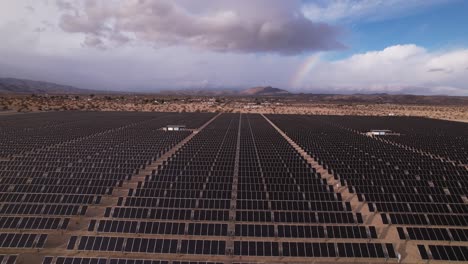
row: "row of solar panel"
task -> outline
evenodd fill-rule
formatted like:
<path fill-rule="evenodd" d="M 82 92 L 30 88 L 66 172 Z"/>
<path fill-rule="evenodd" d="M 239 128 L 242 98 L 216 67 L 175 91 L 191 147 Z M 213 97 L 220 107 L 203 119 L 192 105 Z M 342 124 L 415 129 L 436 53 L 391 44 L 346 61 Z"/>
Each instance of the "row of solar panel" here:
<path fill-rule="evenodd" d="M 412 225 L 426 225 L 449 226 L 468 226 L 468 219 L 465 215 L 443 214 L 392 214 L 381 214 L 383 224 L 387 224 Z"/>
<path fill-rule="evenodd" d="M 17 259 L 17 255 L 0 255 L 0 263 L 3 264 L 15 264 Z"/>
<path fill-rule="evenodd" d="M 156 182 L 156 184 L 150 188 L 145 187 L 147 186 L 140 188 L 143 189 L 160 189 L 187 190 L 200 190 L 200 191 L 204 189 L 209 190 L 225 190 L 229 191 L 232 190 L 232 183 L 228 182 L 221 183 L 217 182 L 210 182 L 206 183 L 202 182 L 198 183 L 190 182 L 179 182 L 167 181 L 165 182 Z M 134 193 L 132 192 L 128 194 L 132 195 Z"/>
<path fill-rule="evenodd" d="M 418 245 L 418 249 L 422 259 L 427 260 L 432 259 L 436 260 L 457 261 L 468 261 L 468 246 L 455 246 L 433 245 L 428 245 L 431 254 L 430 256 L 424 245 Z"/>
<path fill-rule="evenodd" d="M 262 191 L 250 192 L 241 190 L 237 190 L 237 199 L 240 200 L 269 200 L 267 199 L 276 200 L 291 201 L 298 200 L 321 201 L 342 201 L 341 193 L 319 192 L 284 192 Z M 266 198 L 268 193 L 268 199 Z"/>
<path fill-rule="evenodd" d="M 274 212 L 274 218 L 275 222 L 285 222 L 289 223 L 293 222 L 302 223 L 331 223 L 354 224 L 358 224 L 363 223 L 362 213 L 345 213 L 323 212 L 314 212 L 310 213 L 304 212 Z M 240 221 L 249 221 L 256 220 L 258 219 L 241 218 Z M 244 211 L 242 212 L 236 212 L 239 213 L 245 213 L 249 211 Z M 265 220 L 270 222 L 271 220 Z"/>
<path fill-rule="evenodd" d="M 421 240 L 448 241 L 468 241 L 468 229 L 444 228 L 425 228 L 405 227 L 407 228 L 398 227 L 397 229 L 400 239 Z M 406 228 L 406 233 L 404 232 Z"/>
<path fill-rule="evenodd" d="M 154 253 L 177 253 L 177 248 L 178 240 L 170 239 L 157 239 L 135 238 L 113 237 L 87 236 L 82 236 L 77 248 L 78 250 L 105 251 L 118 251 L 131 252 Z M 74 249 L 78 238 L 76 236 L 72 236 L 69 241 L 66 249 L 70 250 Z"/>
<path fill-rule="evenodd" d="M 169 264 L 169 261 L 161 260 L 150 260 L 140 259 L 108 258 L 89 258 L 83 257 L 85 258 L 79 257 L 57 257 L 54 264 Z M 218 262 L 196 261 L 175 261 L 175 260 L 170 263 L 175 264 L 223 264 L 223 262 Z M 50 264 L 54 263 L 54 257 L 44 257 L 42 264 Z M 6 263 L 9 264 L 15 264 L 13 263 Z"/>
<path fill-rule="evenodd" d="M 303 211 L 352 211 L 350 203 L 326 201 L 293 201 L 271 200 L 237 200 L 237 209 L 254 210 L 280 210 Z M 124 202 L 121 196 L 116 206 L 142 207 L 161 208 L 175 208 L 179 209 L 184 208 L 198 208 L 221 209 L 229 209 L 231 201 L 226 199 L 223 200 L 219 199 L 188 199 L 182 198 L 178 199 L 174 198 L 149 198 L 127 197 Z"/>
<path fill-rule="evenodd" d="M 406 195 L 411 194 L 434 195 L 446 195 L 446 190 L 441 187 L 427 187 L 395 186 L 348 186 L 349 193 L 373 194 L 402 194 Z M 387 177 L 389 176 L 382 175 L 382 177 Z"/>
<path fill-rule="evenodd" d="M 207 177 L 208 181 L 205 180 L 201 181 L 181 181 L 178 177 L 168 181 L 154 181 L 155 184 L 151 186 L 145 185 L 140 188 L 145 189 L 166 189 L 195 190 L 203 190 L 201 189 L 214 190 L 220 189 L 227 190 L 231 190 L 232 184 L 228 181 L 224 181 L 210 180 L 212 177 L 213 179 L 217 176 L 208 176 L 207 172 L 203 172 L 205 177 Z M 326 185 L 320 184 L 298 183 L 267 183 L 244 183 L 239 180 L 238 187 L 239 191 L 269 191 L 273 192 L 298 191 L 298 189 L 308 192 L 314 192 L 317 190 L 321 190 L 321 192 L 326 192 L 331 191 Z"/>
<path fill-rule="evenodd" d="M 424 174 L 419 171 L 412 172 L 418 175 L 417 179 L 413 176 L 406 176 L 406 179 L 380 179 L 376 176 L 372 177 L 368 177 L 366 174 L 366 179 L 359 178 L 357 179 L 351 179 L 348 175 L 346 180 L 340 178 L 340 182 L 344 185 L 359 186 L 380 186 L 384 185 L 395 186 L 399 186 L 432 187 L 448 187 L 459 188 L 468 187 L 466 182 L 462 181 L 465 179 L 461 178 L 458 180 L 452 178 L 445 180 L 436 180 L 428 174 L 425 177 Z M 430 178 L 432 179 L 422 179 L 425 178 Z M 446 173 L 446 171 L 443 172 Z"/>
<path fill-rule="evenodd" d="M 39 177 L 43 177 L 54 178 L 61 179 L 59 178 L 89 179 L 128 179 L 131 175 L 132 174 L 122 173 L 106 173 L 84 172 L 76 172 L 72 173 L 56 172 L 48 172 L 42 173 L 42 172 L 38 175 L 34 175 L 32 176 Z M 27 178 L 27 173 L 23 174 L 22 172 L 20 176 L 24 177 L 25 174 Z M 76 163 L 76 158 L 73 158 L 69 161 L 75 161 Z M 17 176 L 17 172 L 10 176 Z M 129 160 L 132 157 L 128 157 Z"/>
<path fill-rule="evenodd" d="M 110 167 L 106 168 L 93 168 L 79 167 L 63 168 L 63 169 L 52 166 L 47 167 L 43 166 L 24 167 L 22 166 L 12 166 L 9 168 L 7 168 L 11 171 L 22 171 L 47 172 L 51 171 L 62 172 L 71 172 L 94 173 L 115 173 L 119 174 L 126 173 L 124 174 L 134 173 L 138 173 L 138 169 L 126 169 Z M 62 185 L 66 185 L 68 184 L 64 184 Z"/>
<path fill-rule="evenodd" d="M 124 233 L 156 234 L 191 235 L 204 235 L 223 236 L 227 235 L 227 224 L 215 224 L 193 223 L 188 224 L 187 234 L 185 232 L 186 224 L 184 223 L 149 222 L 127 221 L 100 220 L 97 226 L 97 232 Z M 88 231 L 94 231 L 96 223 L 96 220 L 91 220 Z"/>
<path fill-rule="evenodd" d="M 203 221 L 203 220 L 220 221 L 229 221 L 229 211 L 225 210 L 195 210 L 194 213 L 193 219 L 192 219 L 191 214 L 192 210 L 174 209 L 154 209 L 142 208 L 120 207 L 116 207 L 112 208 L 108 207 L 105 212 L 105 217 L 110 217 L 111 215 L 115 218 L 142 219 L 156 219 L 179 220 L 198 220 Z"/>
<path fill-rule="evenodd" d="M 61 185 L 68 186 L 66 185 L 81 186 L 113 186 L 117 184 L 120 187 L 123 182 L 123 180 L 115 179 L 116 178 L 108 179 L 80 179 L 54 178 L 42 177 L 40 178 L 33 178 L 31 182 L 29 183 L 32 185 Z"/>
<path fill-rule="evenodd" d="M 71 205 L 51 204 L 9 204 L 5 203 L 2 205 L 0 205 L 0 214 L 27 215 L 85 215 L 88 206 Z"/>
<path fill-rule="evenodd" d="M 68 167 L 72 167 L 77 164 L 73 163 L 76 159 L 69 157 L 61 157 L 59 156 L 55 158 L 51 155 L 46 158 L 38 159 L 32 155 L 26 158 L 10 160 L 8 163 L 4 163 L 5 165 L 14 166 L 31 166 L 38 165 L 42 166 L 55 165 Z M 92 158 L 84 160 L 81 160 L 80 165 L 83 165 L 83 167 L 89 166 L 94 167 L 102 167 L 107 165 L 111 165 L 111 167 L 122 167 L 124 168 L 130 165 L 141 164 L 143 161 L 143 164 L 149 160 L 136 157 L 133 159 L 127 159 L 120 157 L 110 157 L 108 158 Z"/>
<path fill-rule="evenodd" d="M 234 255 L 251 256 L 278 256 L 282 255 L 284 257 L 341 257 L 364 258 L 396 258 L 396 254 L 392 244 L 362 243 L 312 243 L 290 242 L 282 242 L 282 254 L 280 254 L 278 244 L 275 242 L 260 242 L 246 241 L 238 242 L 236 241 L 234 245 Z"/>
<path fill-rule="evenodd" d="M 468 214 L 468 204 L 453 204 L 421 203 L 368 203 L 369 209 L 372 212 L 376 211 L 381 212 L 407 212 L 412 213 L 439 213 L 462 214 Z"/>
<path fill-rule="evenodd" d="M 109 233 L 125 233 L 158 234 L 188 235 L 211 236 L 228 236 L 228 231 L 227 224 L 216 224 L 194 223 L 188 224 L 188 228 L 185 232 L 185 223 L 147 222 L 108 220 L 101 220 L 98 222 L 95 220 L 91 220 L 87 231 L 93 231 Z M 306 238 L 377 238 L 377 233 L 375 227 L 371 226 L 367 229 L 363 226 L 308 226 L 286 225 L 278 225 L 277 230 L 277 237 Z M 275 226 L 271 225 L 235 224 L 235 236 L 275 237 Z"/>
<path fill-rule="evenodd" d="M 250 200 L 263 200 L 267 199 L 267 194 L 270 199 L 275 200 L 301 200 L 320 201 L 324 200 L 335 201 L 342 201 L 341 193 L 335 193 L 326 186 L 316 186 L 318 187 L 308 191 L 301 188 L 300 193 L 297 189 L 295 192 L 283 192 L 268 190 L 249 191 L 237 189 L 237 199 Z M 167 187 L 154 189 L 145 188 L 133 189 L 129 189 L 129 197 L 133 196 L 138 197 L 151 197 L 155 198 L 159 197 L 188 198 L 207 198 L 230 199 L 232 195 L 231 196 L 232 184 L 230 189 L 220 190 L 205 189 L 201 190 L 174 189 L 175 185 L 169 190 L 170 184 L 168 184 Z"/>
<path fill-rule="evenodd" d="M 219 175 L 211 170 L 207 170 L 204 175 L 184 175 L 179 173 L 183 171 L 187 172 L 191 171 L 183 168 L 180 169 L 168 170 L 164 167 L 165 171 L 171 171 L 174 173 L 166 174 L 157 174 L 147 178 L 153 181 L 148 181 L 142 184 L 138 188 L 142 187 L 147 188 L 157 188 L 163 186 L 168 186 L 167 183 L 194 183 L 199 185 L 205 183 L 221 183 L 232 182 L 233 174 L 234 169 L 230 170 L 231 174 L 232 175 L 226 176 Z"/>
<path fill-rule="evenodd" d="M 129 191 L 136 197 L 172 197 L 177 198 L 175 197 L 194 198 L 203 198 L 208 199 L 212 198 L 223 199 L 231 199 L 231 191 L 213 190 L 192 190 L 170 189 L 135 189 L 135 191 Z"/>
<path fill-rule="evenodd" d="M 391 193 L 380 194 L 374 193 L 368 193 L 366 194 L 357 194 L 359 202 L 365 201 L 370 202 L 394 202 L 417 203 L 428 203 L 459 204 L 463 204 L 464 202 L 460 195 L 449 195 L 445 194 L 441 195 L 417 194 L 398 194 L 398 197 Z"/>
<path fill-rule="evenodd" d="M 170 177 L 174 177 L 174 176 L 178 175 L 182 176 L 186 178 L 193 176 L 197 177 L 204 176 L 218 176 L 227 177 L 232 176 L 233 170 L 230 166 L 221 170 L 214 171 L 210 172 L 211 171 L 197 170 L 175 170 L 177 169 L 169 170 L 165 170 L 158 173 L 158 175 L 170 175 Z M 215 158 L 213 157 L 205 157 L 209 159 Z"/>
<path fill-rule="evenodd" d="M 299 185 L 295 184 L 275 185 L 271 184 L 267 185 L 253 184 L 238 184 L 238 190 L 243 191 L 257 191 L 280 192 L 299 192 L 299 191 L 307 193 L 319 192 L 326 193 L 333 192 L 333 186 L 321 185 L 313 185 L 303 184 Z"/>
<path fill-rule="evenodd" d="M 24 233 L 20 234 L 10 233 L 0 233 L 0 248 L 43 248 L 47 238 L 47 234 L 28 234 Z"/>
<path fill-rule="evenodd" d="M 381 167 L 380 169 L 366 170 L 364 174 L 361 170 L 352 172 L 348 172 L 344 178 L 341 178 L 339 173 L 335 173 L 334 169 L 328 169 L 335 174 L 335 179 L 340 181 L 342 185 L 374 186 L 382 180 L 382 175 L 386 173 L 388 177 L 384 178 L 393 181 L 399 180 L 405 183 L 410 183 L 407 181 L 423 181 L 415 184 L 420 187 L 447 187 L 445 186 L 460 187 L 467 184 L 461 181 L 463 176 L 447 177 L 441 174 L 441 178 L 434 179 L 432 171 L 427 170 L 415 169 L 404 169 L 409 173 L 399 174 L 395 174 Z M 403 186 L 407 185 L 410 186 L 410 184 L 397 184 L 397 186 Z M 421 165 L 427 166 L 427 164 L 425 163 Z M 446 180 L 447 184 L 442 183 Z M 340 169 L 341 171 L 345 169 Z M 371 181 L 367 183 L 366 181 Z"/>
<path fill-rule="evenodd" d="M 71 194 L 69 193 L 83 194 L 104 195 L 106 194 L 111 195 L 114 187 L 102 187 L 80 186 L 54 185 L 53 186 L 39 185 L 15 185 L 11 192 L 22 193 L 29 193 L 27 194 L 36 193 L 46 193 Z M 6 189 L 1 192 L 7 192 L 9 185 L 1 185 Z"/>
<path fill-rule="evenodd" d="M 358 213 L 320 212 L 306 212 L 276 211 L 272 212 L 268 211 L 241 211 L 237 210 L 235 220 L 247 222 L 273 222 L 272 213 L 273 213 L 275 222 L 294 223 L 292 222 L 303 223 L 332 223 L 355 224 L 363 223 L 362 214 Z M 193 220 L 216 221 L 229 221 L 229 211 L 225 210 L 194 210 L 194 216 L 191 215 L 192 210 L 174 209 L 154 209 L 144 208 L 118 207 L 110 208 L 106 208 L 105 217 L 123 218 L 134 219 L 156 219 L 179 220 Z"/>
<path fill-rule="evenodd" d="M 350 203 L 337 202 L 331 201 L 291 201 L 273 200 L 237 200 L 237 209 L 252 210 L 273 210 L 277 211 L 281 210 L 292 211 L 329 211 L 327 212 L 336 211 L 340 212 L 345 211 L 352 211 Z"/>
<path fill-rule="evenodd" d="M 185 208 L 198 208 L 221 209 L 229 209 L 230 205 L 230 200 L 210 199 L 198 199 L 198 203 L 195 199 L 154 198 L 129 197 L 125 199 L 125 202 L 119 201 L 117 205 L 118 206 L 149 207 L 153 208 L 157 207 L 162 208 L 176 208 L 180 209 Z"/>
<path fill-rule="evenodd" d="M 73 204 L 99 204 L 101 200 L 101 196 L 86 195 L 74 194 L 60 195 L 62 194 L 37 194 L 37 193 L 33 195 L 29 194 L 15 193 L 0 193 L 0 202 L 19 203 L 50 203 Z"/>
<path fill-rule="evenodd" d="M 320 173 L 306 172 L 297 172 L 294 170 L 302 170 L 302 168 L 305 168 L 305 164 L 299 164 L 302 166 L 298 168 L 291 167 L 291 164 L 283 164 L 283 166 L 288 166 L 285 168 L 278 167 L 279 164 L 266 164 L 262 161 L 262 168 L 266 166 L 270 166 L 270 168 L 276 168 L 272 172 L 264 169 L 260 172 L 261 171 L 248 171 L 240 165 L 238 179 L 240 183 L 249 184 L 247 183 L 260 184 L 264 183 L 267 184 L 298 184 L 317 185 L 326 184 L 326 180 L 325 180 L 320 177 Z M 282 169 L 286 169 L 286 172 L 281 172 Z M 245 176 L 244 171 L 249 174 Z M 265 177 L 260 177 L 262 175 Z"/>
<path fill-rule="evenodd" d="M 69 223 L 70 218 L 59 218 L 37 217 L 22 217 L 8 216 L 0 217 L 0 228 L 5 229 L 44 229 L 42 230 L 49 229 L 66 229 Z"/>
<path fill-rule="evenodd" d="M 365 226 L 309 226 L 287 225 L 277 225 L 277 237 L 298 238 L 351 238 L 355 239 L 364 238 L 377 238 L 377 233 L 375 227 L 369 226 L 367 230 Z M 270 225 L 237 224 L 235 227 L 235 235 L 245 237 L 251 236 L 256 237 L 275 237 L 275 226 Z"/>
<path fill-rule="evenodd" d="M 149 197 L 160 197 L 164 195 L 164 191 L 171 192 L 177 192 L 181 190 L 194 191 L 215 191 L 224 190 L 228 192 L 232 190 L 232 183 L 224 183 L 212 182 L 204 183 L 174 182 L 169 181 L 165 182 L 155 182 L 156 184 L 150 188 L 144 187 L 137 189 L 129 189 L 129 196 L 134 196 Z M 239 183 L 236 188 L 241 192 L 259 192 L 259 191 L 271 193 L 299 192 L 299 190 L 307 196 L 313 193 L 333 193 L 333 186 L 321 185 L 301 185 L 289 184 L 275 185 L 271 184 L 267 185 L 259 184 L 245 184 Z M 150 192 L 149 195 L 145 193 Z"/>
<path fill-rule="evenodd" d="M 374 258 L 397 258 L 392 244 L 360 243 L 308 243 L 286 242 L 282 242 L 282 254 L 280 253 L 279 244 L 275 242 L 235 241 L 233 254 L 243 256 L 274 256 L 303 257 L 351 257 Z M 78 245 L 78 250 L 105 251 L 117 251 L 147 253 L 170 253 L 212 255 L 226 255 L 226 242 L 214 240 L 181 240 L 179 251 L 178 248 L 178 240 L 168 239 L 125 238 L 121 237 L 104 237 L 82 236 Z M 74 249 L 78 237 L 72 237 L 69 242 L 67 249 Z"/>
<path fill-rule="evenodd" d="M 432 163 L 429 163 L 427 158 L 419 160 L 417 156 L 412 155 L 411 152 L 402 152 L 402 149 L 386 145 L 382 142 L 380 142 L 380 148 L 386 150 L 381 155 L 381 157 L 386 157 L 378 162 L 370 162 L 371 160 L 365 158 L 367 155 L 360 151 L 352 153 L 358 158 L 354 163 L 353 161 L 354 166 L 350 167 L 342 163 L 334 164 L 332 171 L 343 177 L 346 181 L 351 180 L 350 183 L 354 180 L 361 180 L 365 179 L 378 181 L 378 177 L 376 177 L 379 173 L 390 174 L 395 174 L 395 176 L 379 180 L 388 181 L 386 180 L 395 181 L 395 184 L 390 184 L 397 186 L 403 182 L 400 181 L 406 181 L 425 180 L 420 182 L 421 186 L 429 186 L 427 181 L 432 181 L 437 182 L 438 178 L 430 177 L 431 173 L 435 173 L 447 171 L 452 172 L 458 175 L 464 175 L 463 173 L 459 174 L 460 171 L 453 167 L 440 167 L 436 166 Z M 406 156 L 409 160 L 396 159 L 388 154 L 392 154 L 390 153 Z M 423 177 L 415 178 L 406 177 L 403 175 L 409 175 L 412 174 L 419 174 Z M 367 144 L 363 146 L 361 142 L 352 142 L 355 144 L 359 144 L 366 149 Z M 366 138 L 368 144 L 373 143 L 371 139 Z M 335 154 L 339 155 L 343 153 L 332 150 Z M 365 177 L 361 174 L 369 174 L 370 177 Z M 449 178 L 452 180 L 456 180 L 458 178 Z M 344 142 L 341 141 L 336 143 L 342 144 Z M 365 182 L 359 181 L 365 185 Z M 358 177 L 360 173 L 362 177 Z M 325 154 L 324 157 L 329 156 Z M 444 165 L 440 163 L 437 165 Z M 372 183 L 370 180 L 368 184 Z"/>

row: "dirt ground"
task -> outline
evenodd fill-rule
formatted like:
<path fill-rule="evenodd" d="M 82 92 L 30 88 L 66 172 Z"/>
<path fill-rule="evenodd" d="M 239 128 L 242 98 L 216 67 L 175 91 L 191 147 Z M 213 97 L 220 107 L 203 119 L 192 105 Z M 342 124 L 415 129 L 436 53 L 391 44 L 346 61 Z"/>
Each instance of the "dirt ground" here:
<path fill-rule="evenodd" d="M 145 111 L 170 112 L 225 112 L 297 114 L 334 115 L 366 115 L 387 116 L 391 115 L 400 116 L 418 116 L 458 121 L 468 122 L 468 105 L 438 105 L 416 104 L 376 103 L 348 102 L 344 103 L 330 102 L 309 102 L 294 98 L 261 98 L 221 97 L 217 98 L 211 97 L 161 96 L 135 96 L 127 95 L 123 96 L 117 95 L 107 96 L 81 95 L 29 96 L 10 96 L 2 95 L 0 99 L 0 114 L 24 112 L 59 111 Z"/>

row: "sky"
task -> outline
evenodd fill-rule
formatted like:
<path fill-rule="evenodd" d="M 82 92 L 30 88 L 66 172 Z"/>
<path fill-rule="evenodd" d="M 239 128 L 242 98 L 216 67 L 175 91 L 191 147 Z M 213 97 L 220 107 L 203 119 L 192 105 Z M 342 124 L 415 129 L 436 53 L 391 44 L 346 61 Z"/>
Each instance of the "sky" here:
<path fill-rule="evenodd" d="M 123 91 L 155 91 L 177 89 L 240 89 L 255 86 L 273 86 L 295 92 L 320 93 L 367 93 L 468 95 L 468 1 L 461 0 L 195 0 L 0 0 L 0 76 L 53 82 L 91 89 Z"/>

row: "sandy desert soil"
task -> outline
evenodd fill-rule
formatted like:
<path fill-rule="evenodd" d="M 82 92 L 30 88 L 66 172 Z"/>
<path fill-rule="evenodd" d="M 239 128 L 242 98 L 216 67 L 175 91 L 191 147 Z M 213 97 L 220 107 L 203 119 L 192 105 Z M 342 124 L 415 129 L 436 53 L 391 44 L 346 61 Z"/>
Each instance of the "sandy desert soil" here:
<path fill-rule="evenodd" d="M 2 95 L 0 99 L 0 114 L 24 112 L 59 111 L 147 111 L 170 112 L 232 112 L 255 113 L 302 114 L 333 115 L 369 115 L 386 116 L 390 115 L 401 116 L 419 116 L 457 121 L 468 122 L 468 105 L 434 105 L 372 103 L 364 103 L 309 102 L 294 98 L 278 98 L 224 97 L 215 98 L 207 97 L 161 96 L 133 96 L 129 95 L 121 96 L 116 95 L 108 96 L 81 95 L 77 96 L 72 95 L 54 96 L 14 96 Z"/>

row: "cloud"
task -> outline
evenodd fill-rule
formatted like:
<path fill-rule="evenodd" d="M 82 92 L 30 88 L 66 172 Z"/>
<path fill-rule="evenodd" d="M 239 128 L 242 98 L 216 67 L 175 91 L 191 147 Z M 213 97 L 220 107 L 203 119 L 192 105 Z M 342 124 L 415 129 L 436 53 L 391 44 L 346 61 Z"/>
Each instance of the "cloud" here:
<path fill-rule="evenodd" d="M 40 33 L 46 31 L 46 28 L 42 27 L 36 27 L 33 31 L 33 32 Z"/>
<path fill-rule="evenodd" d="M 324 23 L 314 23 L 302 14 L 300 1 L 261 0 L 253 1 L 197 1 L 197 5 L 186 1 L 152 0 L 108 1 L 88 1 L 72 4 L 60 0 L 56 3 L 62 10 L 66 9 L 60 19 L 60 26 L 65 32 L 86 34 L 86 38 L 95 41 L 84 41 L 85 45 L 100 45 L 117 46 L 128 42 L 147 43 L 153 46 L 160 47 L 166 45 L 179 45 L 199 48 L 211 51 L 222 52 L 253 53 L 257 52 L 287 54 L 298 54 L 311 51 L 340 49 L 345 47 L 337 39 L 341 33 L 339 29 Z"/>
<path fill-rule="evenodd" d="M 322 61 L 315 63 L 313 68 L 309 71 L 307 76 L 296 85 L 296 89 L 303 89 L 307 90 L 316 89 L 325 89 L 331 91 L 376 92 L 385 92 L 394 93 L 409 92 L 423 94 L 437 94 L 468 95 L 468 77 L 465 68 L 468 63 L 468 49 L 463 49 L 447 51 L 430 51 L 412 44 L 407 45 L 397 45 L 388 47 L 380 51 L 370 51 L 365 53 L 357 54 L 345 59 L 334 61 Z"/>
<path fill-rule="evenodd" d="M 75 10 L 74 6 L 71 3 L 64 0 L 56 0 L 56 6 L 61 10 Z"/>
<path fill-rule="evenodd" d="M 34 13 L 35 9 L 31 6 L 29 5 L 25 7 L 25 9 L 32 13 Z"/>
<path fill-rule="evenodd" d="M 233 53 L 220 54 L 215 52 L 201 51 L 194 53 L 192 49 L 187 47 L 166 47 L 155 50 L 151 47 L 145 46 L 125 46 L 117 50 L 109 49 L 104 51 L 87 47 L 74 49 L 72 53 L 51 53 L 46 55 L 38 54 L 29 50 L 12 50 L 4 53 L 0 50 L 3 60 L 0 61 L 0 72 L 2 76 L 6 76 L 36 80 L 41 80 L 72 85 L 76 87 L 128 91 L 146 91 L 155 92 L 159 90 L 177 89 L 222 88 L 226 89 L 252 87 L 260 84 L 286 87 L 288 78 L 300 60 L 295 56 L 283 56 L 276 54 L 259 55 L 255 54 Z"/>
<path fill-rule="evenodd" d="M 319 1 L 309 2 L 302 7 L 305 16 L 316 21 L 332 22 L 341 21 L 347 22 L 355 20 L 368 21 L 379 21 L 407 15 L 413 12 L 418 12 L 426 8 L 451 1 L 455 0 L 414 0 L 410 1 L 404 0 L 321 0 Z"/>
<path fill-rule="evenodd" d="M 431 68 L 427 70 L 429 71 L 428 72 L 438 73 L 439 72 L 448 74 L 453 72 L 453 70 L 449 68 Z"/>
<path fill-rule="evenodd" d="M 427 72 L 443 72 L 447 70 L 443 68 L 431 68 L 427 70 L 429 71 Z"/>
<path fill-rule="evenodd" d="M 143 7 L 137 4 L 138 0 L 72 1 L 61 0 L 62 8 L 57 7 L 56 0 L 49 0 L 50 5 L 43 5 L 44 1 L 17 0 L 0 3 L 0 35 L 7 36 L 0 45 L 0 75 L 48 81 L 88 88 L 135 91 L 139 90 L 154 91 L 167 89 L 227 88 L 238 88 L 261 85 L 268 85 L 297 91 L 347 93 L 359 92 L 366 93 L 402 93 L 468 95 L 468 48 L 446 50 L 428 50 L 421 46 L 411 45 L 397 45 L 380 50 L 358 53 L 343 59 L 330 61 L 328 52 L 314 52 L 310 54 L 287 56 L 282 54 L 294 54 L 306 46 L 302 40 L 292 41 L 299 31 L 295 25 L 290 33 L 275 29 L 274 23 L 283 24 L 287 21 L 303 21 L 307 30 L 310 24 L 300 12 L 300 3 L 292 1 L 248 1 L 199 0 L 142 1 Z M 273 43 L 263 42 L 258 39 L 262 28 L 267 32 L 279 32 L 265 34 L 273 39 L 282 38 L 285 42 Z M 33 2 L 34 14 L 23 8 Z M 250 33 L 257 30 L 257 34 Z"/>
<path fill-rule="evenodd" d="M 106 49 L 106 47 L 100 38 L 97 37 L 92 35 L 87 35 L 85 38 L 83 45 L 86 46 L 90 46 L 101 49 Z"/>

